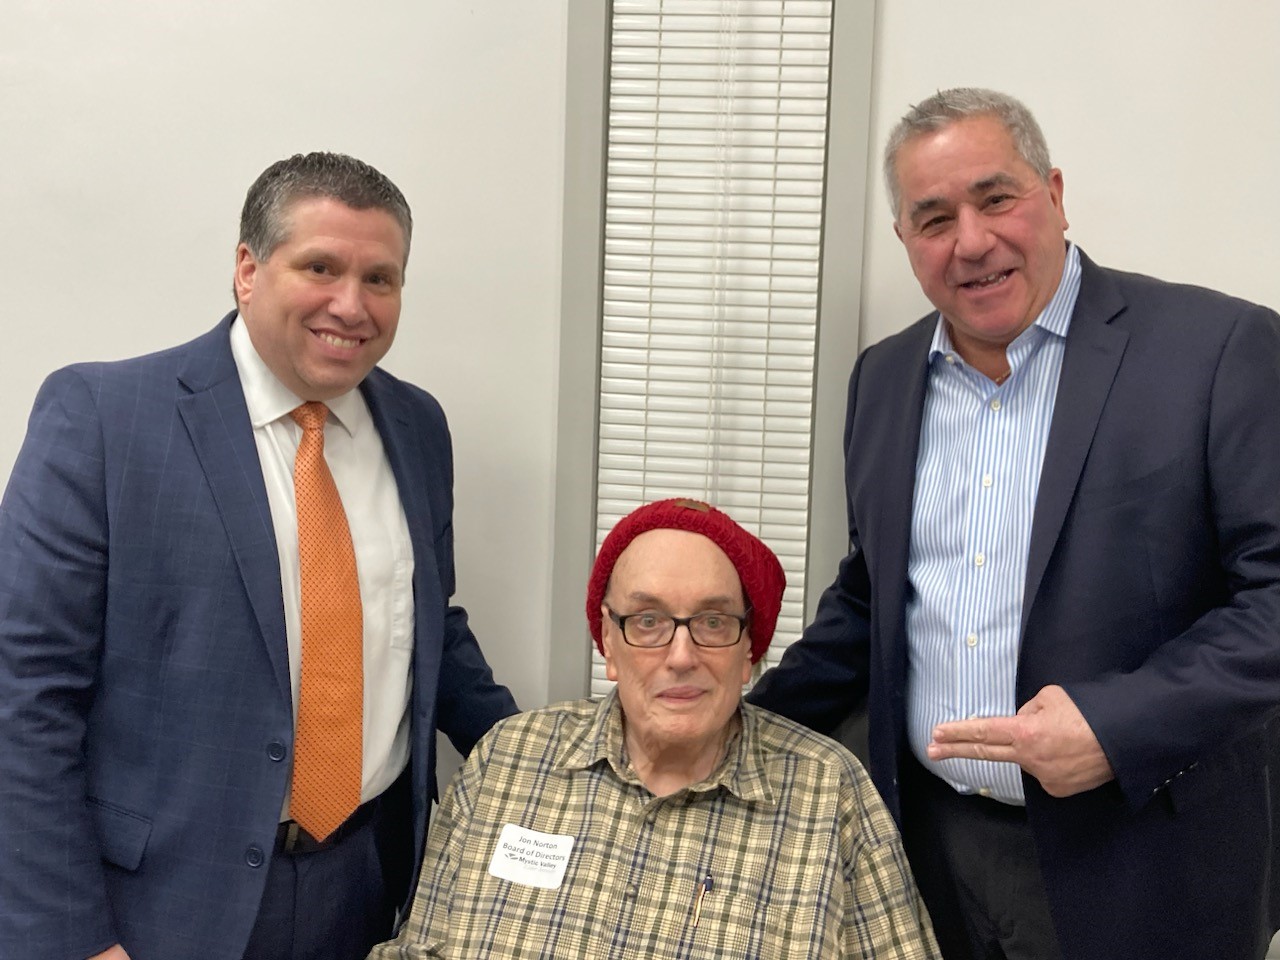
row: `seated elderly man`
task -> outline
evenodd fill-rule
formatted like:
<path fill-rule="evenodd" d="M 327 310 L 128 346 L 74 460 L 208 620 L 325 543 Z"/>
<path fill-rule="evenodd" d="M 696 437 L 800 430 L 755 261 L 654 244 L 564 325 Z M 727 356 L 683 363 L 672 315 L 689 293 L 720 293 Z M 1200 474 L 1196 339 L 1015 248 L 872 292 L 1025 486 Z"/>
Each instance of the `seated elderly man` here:
<path fill-rule="evenodd" d="M 692 500 L 667 500 L 643 506 L 619 522 L 602 544 L 588 587 L 587 620 L 617 688 L 606 699 L 557 705 L 503 720 L 475 747 L 433 819 L 416 898 L 398 940 L 375 948 L 370 958 L 595 958 L 600 957 L 935 958 L 938 949 L 892 821 L 858 761 L 837 743 L 741 700 L 741 688 L 771 640 L 785 584 L 782 568 L 770 549 L 720 511 Z"/>

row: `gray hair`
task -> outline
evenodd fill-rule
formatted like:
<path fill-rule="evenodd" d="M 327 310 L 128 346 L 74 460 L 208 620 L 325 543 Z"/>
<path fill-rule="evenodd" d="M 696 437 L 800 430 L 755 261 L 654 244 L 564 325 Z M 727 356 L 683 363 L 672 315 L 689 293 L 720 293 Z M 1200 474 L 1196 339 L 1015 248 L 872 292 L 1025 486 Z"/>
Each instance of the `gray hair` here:
<path fill-rule="evenodd" d="M 357 210 L 372 209 L 384 210 L 394 218 L 402 230 L 406 263 L 412 234 L 412 214 L 402 193 L 390 179 L 369 164 L 343 154 L 323 152 L 313 152 L 293 156 L 276 162 L 262 172 L 249 189 L 241 214 L 239 239 L 259 261 L 268 259 L 277 247 L 288 239 L 290 228 L 288 217 L 290 207 L 299 200 L 314 198 L 331 198 Z"/>
<path fill-rule="evenodd" d="M 939 131 L 960 120 L 982 116 L 994 116 L 1008 130 L 1018 153 L 1043 181 L 1047 182 L 1051 169 L 1048 147 L 1043 134 L 1031 111 L 1014 97 L 989 89 L 960 87 L 941 91 L 912 107 L 891 131 L 884 150 L 883 173 L 894 219 L 898 217 L 901 198 L 896 168 L 897 155 L 903 146 L 914 137 Z"/>

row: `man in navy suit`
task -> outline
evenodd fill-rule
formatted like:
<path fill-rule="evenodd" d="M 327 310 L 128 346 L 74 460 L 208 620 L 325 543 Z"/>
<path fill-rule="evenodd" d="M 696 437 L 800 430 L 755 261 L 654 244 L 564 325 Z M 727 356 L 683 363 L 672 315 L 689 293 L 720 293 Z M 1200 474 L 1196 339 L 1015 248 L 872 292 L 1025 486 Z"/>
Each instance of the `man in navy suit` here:
<path fill-rule="evenodd" d="M 827 731 L 866 697 L 872 776 L 896 817 L 947 958 L 1232 958 L 1259 958 L 1276 923 L 1272 827 L 1276 821 L 1274 712 L 1280 699 L 1280 317 L 1270 310 L 1210 291 L 1101 268 L 1065 239 L 1064 186 L 1034 119 L 1020 102 L 993 91 L 957 88 L 929 97 L 898 124 L 885 151 L 885 172 L 899 237 L 935 313 L 861 354 L 850 380 L 845 442 L 850 551 L 803 637 L 753 691 L 752 701 Z"/>
<path fill-rule="evenodd" d="M 274 163 L 250 188 L 243 211 L 234 282 L 237 309 L 208 333 L 174 349 L 125 361 L 76 365 L 52 374 L 41 388 L 0 515 L 0 957 L 167 959 L 363 958 L 370 945 L 390 935 L 396 910 L 407 899 L 435 792 L 435 733 L 438 725 L 464 755 L 495 721 L 517 710 L 509 692 L 495 682 L 453 593 L 451 448 L 444 415 L 431 395 L 376 368 L 395 336 L 412 227 L 409 207 L 394 184 L 367 164 L 339 154 L 309 154 Z M 323 456 L 348 520 L 359 604 L 351 655 L 363 665 L 360 753 L 352 770 L 351 814 L 324 837 L 311 834 L 291 818 L 291 785 L 302 658 L 299 535 L 292 468 L 302 432 L 289 413 L 305 402 L 324 403 Z"/>

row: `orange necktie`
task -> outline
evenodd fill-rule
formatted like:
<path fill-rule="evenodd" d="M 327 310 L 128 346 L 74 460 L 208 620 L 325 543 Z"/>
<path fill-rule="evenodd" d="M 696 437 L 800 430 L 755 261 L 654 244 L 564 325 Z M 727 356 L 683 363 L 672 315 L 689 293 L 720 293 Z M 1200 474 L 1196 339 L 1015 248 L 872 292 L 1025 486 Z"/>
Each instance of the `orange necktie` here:
<path fill-rule="evenodd" d="M 324 839 L 356 809 L 360 801 L 362 767 L 363 659 L 363 619 L 355 557 L 345 511 L 324 455 L 324 424 L 330 410 L 320 402 L 307 402 L 290 413 L 303 430 L 294 465 L 301 579 L 301 673 L 290 811 L 293 819 L 315 839 Z"/>

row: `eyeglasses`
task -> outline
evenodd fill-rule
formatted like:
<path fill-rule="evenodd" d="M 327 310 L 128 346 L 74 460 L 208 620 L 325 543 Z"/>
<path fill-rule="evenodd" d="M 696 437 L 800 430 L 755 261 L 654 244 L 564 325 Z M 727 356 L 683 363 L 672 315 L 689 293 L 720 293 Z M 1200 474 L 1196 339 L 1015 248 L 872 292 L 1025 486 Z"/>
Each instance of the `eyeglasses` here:
<path fill-rule="evenodd" d="M 609 617 L 620 628 L 625 644 L 643 648 L 658 648 L 670 645 L 679 626 L 686 626 L 694 644 L 703 647 L 719 648 L 735 646 L 740 640 L 749 620 L 749 612 L 744 616 L 714 612 L 701 613 L 690 617 L 680 618 L 649 612 L 621 616 L 607 607 Z"/>

